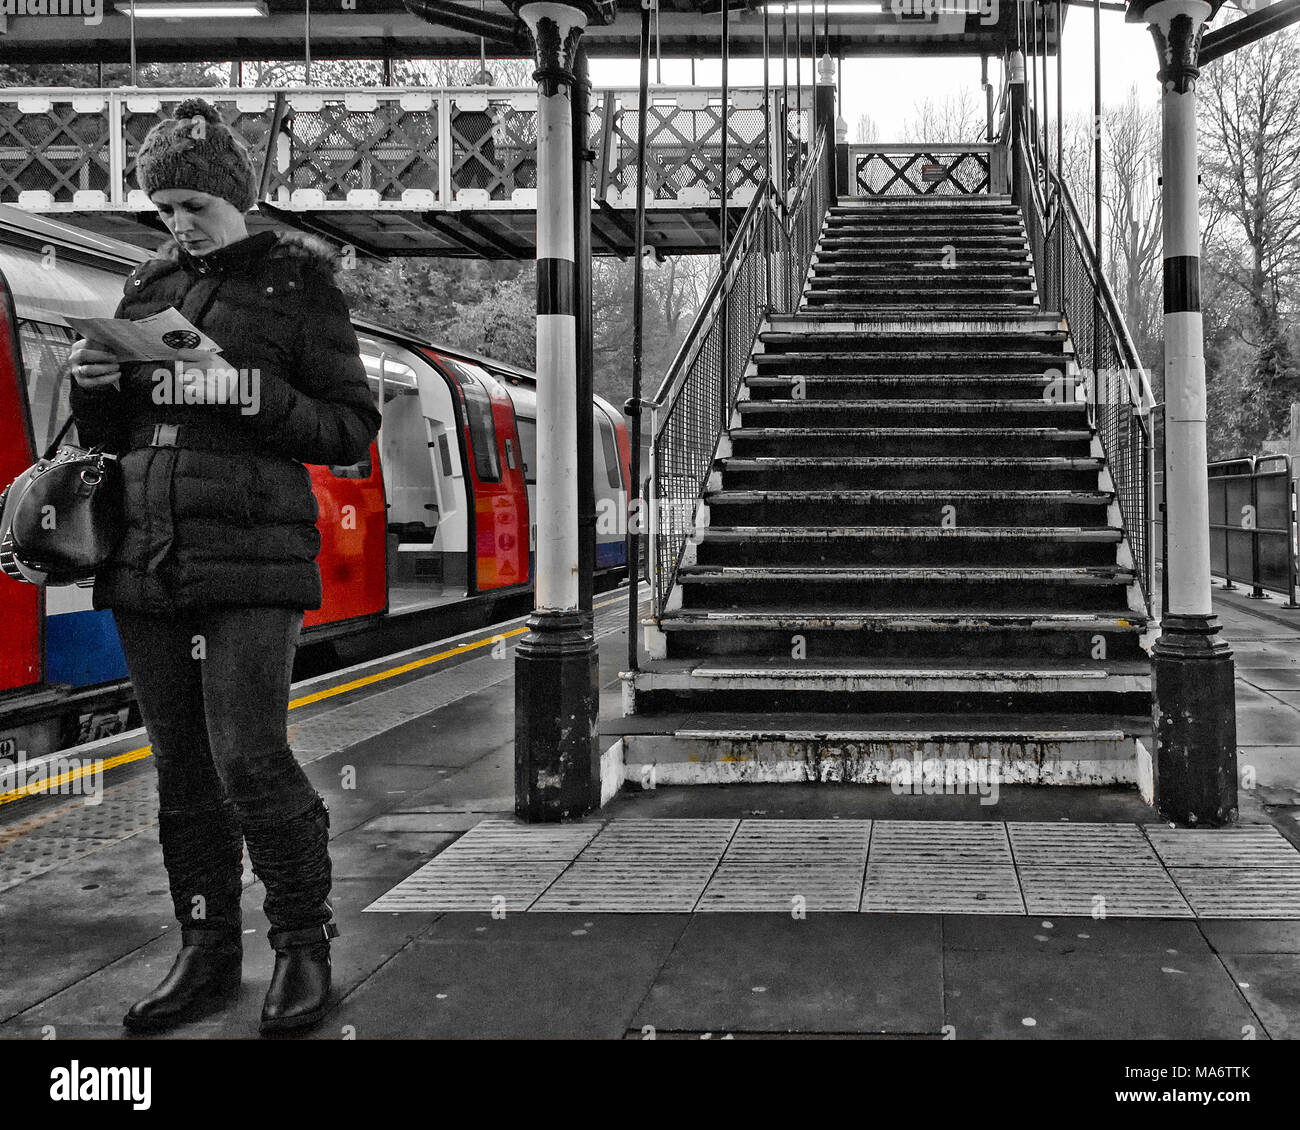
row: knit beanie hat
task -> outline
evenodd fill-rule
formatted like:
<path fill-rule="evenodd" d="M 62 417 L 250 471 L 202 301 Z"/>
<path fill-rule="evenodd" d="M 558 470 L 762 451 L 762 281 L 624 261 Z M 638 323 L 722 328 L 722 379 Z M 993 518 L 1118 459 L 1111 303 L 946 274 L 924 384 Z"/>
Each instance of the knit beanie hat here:
<path fill-rule="evenodd" d="M 198 97 L 185 99 L 175 107 L 172 119 L 160 121 L 149 131 L 137 155 L 137 179 L 147 196 L 160 189 L 185 188 L 224 198 L 243 214 L 256 202 L 257 186 L 252 164 L 243 142 L 233 134 L 214 107 Z"/>

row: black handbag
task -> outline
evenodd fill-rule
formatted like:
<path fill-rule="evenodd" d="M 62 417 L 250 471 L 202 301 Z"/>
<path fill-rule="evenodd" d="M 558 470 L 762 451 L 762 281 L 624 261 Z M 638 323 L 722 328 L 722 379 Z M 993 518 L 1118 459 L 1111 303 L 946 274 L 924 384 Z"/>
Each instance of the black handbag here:
<path fill-rule="evenodd" d="M 17 477 L 0 495 L 0 571 L 16 580 L 40 586 L 91 583 L 96 572 L 114 552 L 123 535 L 122 477 L 118 458 L 96 447 L 59 446 L 73 421 L 70 416 L 41 459 Z"/>

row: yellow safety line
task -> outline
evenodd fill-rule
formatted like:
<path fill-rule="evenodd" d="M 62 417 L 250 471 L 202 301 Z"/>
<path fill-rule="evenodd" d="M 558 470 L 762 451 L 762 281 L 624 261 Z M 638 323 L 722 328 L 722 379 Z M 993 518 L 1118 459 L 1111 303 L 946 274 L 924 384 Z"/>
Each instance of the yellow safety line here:
<path fill-rule="evenodd" d="M 469 643 L 368 676 L 289 701 L 290 710 L 320 701 L 412 671 L 501 641 L 528 632 L 527 627 L 521 627 Z M 30 795 L 38 795 L 80 778 L 97 768 L 93 765 L 65 772 L 52 782 L 47 779 L 0 794 L 0 806 Z M 151 755 L 152 745 L 147 745 L 103 761 L 98 771 L 103 772 L 118 766 L 140 760 Z M 619 602 L 616 598 L 593 606 L 593 611 Z"/>

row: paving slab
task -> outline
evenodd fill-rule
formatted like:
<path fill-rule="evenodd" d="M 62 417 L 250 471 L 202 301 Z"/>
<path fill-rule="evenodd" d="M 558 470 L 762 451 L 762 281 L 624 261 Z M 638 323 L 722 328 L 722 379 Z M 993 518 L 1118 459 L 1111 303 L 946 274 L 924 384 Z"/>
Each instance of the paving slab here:
<path fill-rule="evenodd" d="M 1212 951 L 1195 922 L 1165 919 L 1101 918 L 1070 916 L 993 918 L 964 915 L 944 915 L 942 919 L 944 952 L 970 951 L 996 951 L 1011 955 L 1048 953 L 1122 956 L 1131 954 L 1208 955 Z"/>
<path fill-rule="evenodd" d="M 1260 1031 L 1262 1024 L 1217 956 L 1185 953 L 1167 954 L 1127 953 L 1118 961 L 1115 954 L 1028 952 L 1019 947 L 1011 952 L 993 949 L 945 951 L 944 959 L 946 1021 L 955 1027 L 956 1038 L 1035 1039 L 1200 1039 L 1239 1040 L 1250 1027 Z"/>
<path fill-rule="evenodd" d="M 497 931 L 487 915 L 461 916 L 462 923 L 439 922 L 439 928 L 419 937 L 378 968 L 364 984 L 346 998 L 328 1022 L 330 1029 L 312 1035 L 330 1039 L 342 1025 L 352 1025 L 358 1038 L 412 1037 L 499 1038 L 621 1038 L 632 1025 L 632 1016 L 687 920 L 681 916 L 618 916 L 508 915 L 510 936 Z"/>
<path fill-rule="evenodd" d="M 1237 986 L 1261 1020 L 1268 1037 L 1272 1039 L 1300 1040 L 1300 954 L 1251 954 L 1237 953 L 1225 955 L 1223 961 L 1237 981 Z"/>
<path fill-rule="evenodd" d="M 1197 924 L 1210 945 L 1219 953 L 1300 954 L 1300 922 L 1292 920 L 1219 920 L 1205 917 Z"/>
<path fill-rule="evenodd" d="M 630 1026 L 676 1031 L 801 1032 L 940 1032 L 942 1025 L 942 954 L 937 916 L 873 916 L 846 914 L 812 914 L 800 921 L 787 916 L 716 913 L 693 916 Z"/>

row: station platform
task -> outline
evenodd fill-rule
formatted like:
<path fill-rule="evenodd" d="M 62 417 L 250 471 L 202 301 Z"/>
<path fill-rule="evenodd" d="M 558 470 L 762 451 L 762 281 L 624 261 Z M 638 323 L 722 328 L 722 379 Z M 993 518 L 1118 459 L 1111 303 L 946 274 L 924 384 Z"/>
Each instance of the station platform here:
<path fill-rule="evenodd" d="M 289 740 L 331 809 L 335 907 L 342 932 L 333 949 L 338 1006 L 308 1038 L 476 1037 L 731 1038 L 763 1037 L 1281 1039 L 1300 1037 L 1300 612 L 1216 589 L 1216 604 L 1236 656 L 1242 816 L 1238 828 L 1204 832 L 1167 826 L 1133 789 L 1003 786 L 996 795 L 894 793 L 888 786 L 748 785 L 641 788 L 635 781 L 586 821 L 526 827 L 513 819 L 513 644 L 524 631 L 522 619 L 295 685 Z M 101 802 L 69 791 L 0 802 L 0 1038 L 122 1038 L 121 1014 L 167 972 L 178 944 L 157 837 L 153 770 L 141 731 L 64 752 L 68 791 L 78 786 L 77 761 L 103 763 Z M 230 1010 L 162 1038 L 253 1038 L 272 963 L 259 887 L 246 866 L 244 991 Z M 603 714 L 610 721 L 621 712 L 619 672 L 626 660 L 626 597 L 622 592 L 596 598 Z"/>

